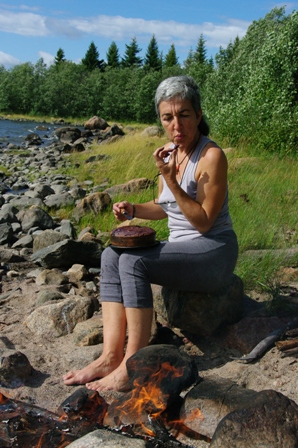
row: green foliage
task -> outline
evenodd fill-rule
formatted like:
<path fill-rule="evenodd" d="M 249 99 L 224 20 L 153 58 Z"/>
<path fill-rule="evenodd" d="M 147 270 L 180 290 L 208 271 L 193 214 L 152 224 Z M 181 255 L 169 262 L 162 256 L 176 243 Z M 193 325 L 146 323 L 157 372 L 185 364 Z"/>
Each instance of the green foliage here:
<path fill-rule="evenodd" d="M 56 65 L 61 63 L 65 61 L 66 60 L 65 58 L 65 54 L 63 49 L 61 48 L 59 48 L 56 54 L 55 61 L 55 63 Z"/>
<path fill-rule="evenodd" d="M 149 43 L 145 57 L 144 62 L 144 68 L 148 69 L 157 70 L 161 70 L 162 66 L 162 60 L 160 55 L 159 52 L 157 41 L 154 35 L 153 35 Z"/>
<path fill-rule="evenodd" d="M 113 41 L 110 45 L 107 52 L 106 57 L 107 55 L 107 66 L 113 68 L 119 68 L 120 66 L 120 59 L 119 50 L 115 42 Z"/>
<path fill-rule="evenodd" d="M 203 94 L 206 99 L 205 107 L 209 117 L 213 133 L 222 137 L 228 137 L 232 145 L 244 138 L 256 147 L 283 156 L 290 153 L 295 154 L 298 141 L 297 127 L 298 113 L 297 92 L 298 86 L 298 49 L 297 45 L 298 33 L 298 13 L 294 12 L 290 16 L 286 16 L 282 8 L 272 10 L 265 18 L 253 23 L 249 28 L 247 34 L 242 40 L 238 39 L 225 50 L 221 49 L 215 58 L 217 67 L 208 77 L 203 89 Z"/>
<path fill-rule="evenodd" d="M 126 48 L 126 50 L 123 58 L 122 59 L 121 63 L 123 67 L 140 67 L 142 63 L 142 58 L 136 55 L 141 52 L 141 50 L 137 44 L 137 40 L 134 36 L 132 39 L 130 44 L 125 44 Z"/>
<path fill-rule="evenodd" d="M 176 50 L 174 44 L 172 44 L 168 52 L 165 57 L 164 63 L 164 67 L 173 67 L 178 65 L 178 58 L 176 52 Z"/>
<path fill-rule="evenodd" d="M 86 69 L 91 71 L 97 69 L 103 70 L 104 66 L 104 60 L 100 60 L 99 57 L 99 53 L 93 41 L 92 41 L 87 51 L 85 56 L 82 60 L 82 64 L 84 65 Z"/>

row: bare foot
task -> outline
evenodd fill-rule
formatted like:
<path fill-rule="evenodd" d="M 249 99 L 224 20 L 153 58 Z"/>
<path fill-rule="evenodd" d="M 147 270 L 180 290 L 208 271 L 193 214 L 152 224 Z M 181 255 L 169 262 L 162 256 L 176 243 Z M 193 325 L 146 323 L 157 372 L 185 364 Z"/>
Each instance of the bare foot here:
<path fill-rule="evenodd" d="M 86 384 L 86 388 L 92 390 L 100 391 L 109 390 L 115 390 L 121 392 L 131 389 L 128 378 L 126 366 L 121 363 L 119 367 L 103 378 L 99 380 L 91 382 Z"/>
<path fill-rule="evenodd" d="M 105 357 L 102 356 L 88 365 L 84 369 L 70 371 L 66 374 L 63 377 L 64 384 L 68 385 L 85 384 L 95 379 L 104 377 L 114 371 L 120 364 L 121 360 L 110 360 Z"/>

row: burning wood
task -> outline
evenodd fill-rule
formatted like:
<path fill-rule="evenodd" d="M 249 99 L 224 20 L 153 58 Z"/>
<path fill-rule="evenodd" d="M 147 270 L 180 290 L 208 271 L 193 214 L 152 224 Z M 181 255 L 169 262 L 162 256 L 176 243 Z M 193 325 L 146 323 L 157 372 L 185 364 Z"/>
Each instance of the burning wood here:
<path fill-rule="evenodd" d="M 41 408 L 23 402 L 11 400 L 0 393 L 0 444 L 1 448 L 19 447 L 26 448 L 64 448 L 73 441 L 94 430 L 101 426 L 107 405 L 103 399 L 95 392 L 89 393 L 85 390 L 80 390 L 63 403 L 61 409 L 62 415 L 58 415 Z"/>

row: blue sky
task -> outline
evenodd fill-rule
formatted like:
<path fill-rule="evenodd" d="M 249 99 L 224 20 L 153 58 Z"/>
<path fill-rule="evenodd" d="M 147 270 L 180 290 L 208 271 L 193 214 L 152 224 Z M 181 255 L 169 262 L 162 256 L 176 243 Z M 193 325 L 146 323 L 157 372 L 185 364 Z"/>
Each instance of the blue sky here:
<path fill-rule="evenodd" d="M 208 57 L 216 55 L 221 45 L 224 48 L 237 37 L 243 37 L 252 21 L 261 19 L 275 7 L 285 6 L 287 15 L 298 8 L 298 1 L 280 3 L 269 0 L 107 0 L 23 0 L 19 1 L 11 0 L 0 2 L 0 65 L 10 68 L 19 63 L 30 62 L 34 64 L 42 57 L 47 65 L 52 62 L 59 48 L 63 48 L 66 59 L 78 62 L 84 57 L 91 42 L 95 43 L 101 59 L 106 59 L 106 53 L 112 41 L 116 42 L 121 58 L 125 51 L 125 44 L 130 44 L 132 38 L 136 38 L 141 51 L 140 56 L 144 56 L 153 33 L 155 36 L 160 50 L 165 55 L 173 43 L 181 65 L 191 49 L 195 49 L 199 38 L 202 33 L 206 43 Z"/>

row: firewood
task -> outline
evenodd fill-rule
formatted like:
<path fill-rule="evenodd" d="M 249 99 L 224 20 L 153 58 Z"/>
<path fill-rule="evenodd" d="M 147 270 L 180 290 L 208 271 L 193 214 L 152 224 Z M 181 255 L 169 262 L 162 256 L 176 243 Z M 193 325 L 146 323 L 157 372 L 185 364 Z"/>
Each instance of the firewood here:
<path fill-rule="evenodd" d="M 282 358 L 290 356 L 293 356 L 298 354 L 298 347 L 295 348 L 283 351 L 281 356 Z"/>
<path fill-rule="evenodd" d="M 281 341 L 277 341 L 275 344 L 278 349 L 282 351 L 283 351 L 297 347 L 298 347 L 298 338 L 296 338 L 294 339 L 287 340 Z"/>
<path fill-rule="evenodd" d="M 285 336 L 294 337 L 294 336 L 298 336 L 298 328 L 294 328 L 294 329 L 286 331 Z"/>

